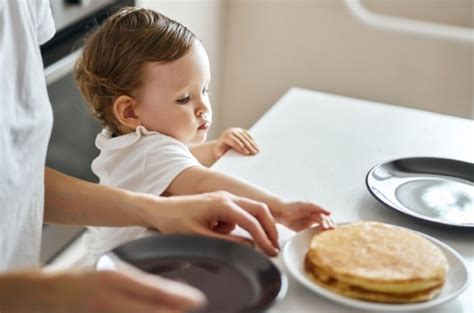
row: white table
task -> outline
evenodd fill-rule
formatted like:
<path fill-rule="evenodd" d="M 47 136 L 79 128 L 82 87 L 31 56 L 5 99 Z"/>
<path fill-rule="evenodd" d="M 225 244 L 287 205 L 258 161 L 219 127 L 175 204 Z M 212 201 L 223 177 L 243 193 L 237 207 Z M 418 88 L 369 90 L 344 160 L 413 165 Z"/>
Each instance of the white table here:
<path fill-rule="evenodd" d="M 377 163 L 397 158 L 415 156 L 428 156 L 452 158 L 473 162 L 474 158 L 473 141 L 473 122 L 469 120 L 421 111 L 294 88 L 287 92 L 251 129 L 251 133 L 261 148 L 260 154 L 254 157 L 246 157 L 231 152 L 216 163 L 213 169 L 237 176 L 265 188 L 289 199 L 310 199 L 331 210 L 336 222 L 371 220 L 390 223 L 420 231 L 432 236 L 450 245 L 462 254 L 470 268 L 471 277 L 474 276 L 474 231 L 431 225 L 385 207 L 375 200 L 366 189 L 365 177 L 369 169 Z M 326 300 L 310 291 L 293 279 L 285 268 L 280 255 L 274 262 L 288 276 L 289 286 L 287 296 L 268 311 L 273 313 L 346 312 L 355 310 Z M 467 290 L 456 299 L 428 312 L 474 312 L 474 288 L 471 284 Z M 282 227 L 280 231 L 280 238 L 283 243 L 294 234 Z"/>

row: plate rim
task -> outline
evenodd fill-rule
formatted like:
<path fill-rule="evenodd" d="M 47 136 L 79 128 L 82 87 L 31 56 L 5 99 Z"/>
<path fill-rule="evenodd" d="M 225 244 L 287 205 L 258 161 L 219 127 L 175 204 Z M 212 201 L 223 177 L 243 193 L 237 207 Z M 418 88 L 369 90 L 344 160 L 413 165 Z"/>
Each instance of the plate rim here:
<path fill-rule="evenodd" d="M 318 230 L 319 226 L 309 228 L 298 233 L 285 243 L 283 250 L 283 263 L 292 276 L 301 284 L 310 290 L 324 298 L 336 303 L 349 307 L 374 311 L 415 311 L 428 309 L 448 302 L 452 300 L 464 292 L 470 284 L 471 277 L 466 263 L 462 255 L 449 245 L 433 237 L 418 231 L 406 227 L 385 223 L 393 226 L 402 228 L 416 233 L 431 241 L 433 243 L 445 249 L 461 263 L 464 270 L 467 274 L 464 283 L 459 289 L 452 293 L 441 298 L 436 297 L 427 301 L 415 303 L 397 304 L 381 303 L 366 301 L 341 295 L 328 289 L 323 288 L 312 281 L 305 273 L 301 273 L 294 264 L 292 266 L 288 260 L 292 243 L 298 237 L 310 232 L 314 232 Z M 344 225 L 354 222 L 345 222 L 337 224 Z"/>
<path fill-rule="evenodd" d="M 94 265 L 94 270 L 119 270 L 122 262 L 127 266 L 131 266 L 140 270 L 141 270 L 133 264 L 126 261 L 116 254 L 114 250 L 127 244 L 141 240 L 148 240 L 152 237 L 157 237 L 171 239 L 175 238 L 187 239 L 216 240 L 225 244 L 229 243 L 237 248 L 244 248 L 244 250 L 248 250 L 262 258 L 272 266 L 277 272 L 281 282 L 280 288 L 276 296 L 266 305 L 260 309 L 265 310 L 269 309 L 284 299 L 288 290 L 288 279 L 286 274 L 269 258 L 264 255 L 260 252 L 252 248 L 230 241 L 218 238 L 194 234 L 152 234 L 152 235 L 139 238 L 122 244 L 100 255 Z M 209 259 L 213 259 L 210 256 Z M 100 265 L 101 263 L 106 265 Z M 109 263 L 113 261 L 113 264 Z M 104 268 L 99 268 L 101 266 Z"/>
<path fill-rule="evenodd" d="M 414 211 L 404 207 L 400 207 L 396 205 L 393 205 L 385 201 L 374 192 L 371 187 L 369 181 L 370 178 L 375 169 L 385 164 L 393 163 L 397 161 L 413 159 L 428 159 L 447 160 L 468 163 L 464 161 L 456 159 L 445 158 L 439 157 L 406 157 L 402 158 L 398 158 L 386 161 L 380 162 L 369 169 L 365 177 L 365 183 L 366 187 L 369 192 L 378 202 L 387 207 L 393 209 L 406 215 L 414 217 L 421 220 L 432 223 L 441 225 L 457 227 L 466 229 L 470 229 L 474 228 L 474 224 L 461 224 L 453 222 L 446 221 L 441 219 L 432 218 L 418 213 Z"/>

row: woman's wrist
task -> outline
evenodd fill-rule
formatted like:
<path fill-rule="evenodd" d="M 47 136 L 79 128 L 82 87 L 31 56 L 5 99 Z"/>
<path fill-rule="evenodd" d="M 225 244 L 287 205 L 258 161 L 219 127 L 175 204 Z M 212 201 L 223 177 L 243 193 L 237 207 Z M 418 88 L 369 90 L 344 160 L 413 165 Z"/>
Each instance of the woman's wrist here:
<path fill-rule="evenodd" d="M 138 214 L 139 224 L 136 225 L 158 230 L 162 232 L 172 228 L 174 223 L 186 217 L 182 215 L 182 210 L 184 207 L 188 207 L 193 203 L 185 203 L 190 201 L 187 196 L 173 197 L 161 197 L 144 194 L 138 194 L 136 201 L 139 205 Z"/>
<path fill-rule="evenodd" d="M 156 228 L 156 223 L 152 223 L 152 216 L 157 217 L 164 208 L 165 203 L 162 200 L 163 198 L 147 194 L 139 193 L 133 193 L 129 201 L 130 205 L 129 211 L 134 212 L 131 218 L 134 222 L 136 226 L 141 226 L 147 228 Z"/>

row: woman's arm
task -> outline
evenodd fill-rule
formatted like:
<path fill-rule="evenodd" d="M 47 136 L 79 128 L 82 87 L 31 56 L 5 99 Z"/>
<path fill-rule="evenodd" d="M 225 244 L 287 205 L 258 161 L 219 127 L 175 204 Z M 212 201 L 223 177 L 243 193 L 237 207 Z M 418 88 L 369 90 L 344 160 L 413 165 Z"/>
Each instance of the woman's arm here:
<path fill-rule="evenodd" d="M 268 212 L 266 205 L 255 201 L 239 197 L 223 192 L 208 193 L 190 196 L 164 198 L 147 194 L 137 193 L 87 182 L 65 175 L 51 169 L 46 169 L 45 176 L 46 199 L 44 215 L 45 222 L 72 225 L 109 226 L 140 226 L 158 229 L 164 233 L 194 233 L 241 242 L 247 241 L 233 235 L 228 231 L 222 231 L 222 225 L 238 225 L 247 230 L 261 249 L 269 255 L 277 255 L 278 237 L 273 218 Z"/>
<path fill-rule="evenodd" d="M 0 273 L 0 313 L 84 313 L 99 312 L 103 313 L 134 312 L 150 313 L 155 312 L 187 312 L 191 309 L 201 306 L 205 303 L 205 297 L 199 290 L 181 283 L 165 279 L 158 276 L 145 273 L 131 267 L 127 267 L 117 271 L 72 270 L 67 272 L 48 272 L 36 270 L 25 270 L 12 272 Z"/>
<path fill-rule="evenodd" d="M 148 226 L 144 218 L 142 209 L 150 199 L 145 195 L 135 193 L 120 189 L 88 182 L 63 174 L 50 168 L 46 168 L 45 173 L 45 200 L 44 221 L 48 223 L 72 225 L 107 226 Z M 153 199 L 160 205 L 160 198 Z"/>

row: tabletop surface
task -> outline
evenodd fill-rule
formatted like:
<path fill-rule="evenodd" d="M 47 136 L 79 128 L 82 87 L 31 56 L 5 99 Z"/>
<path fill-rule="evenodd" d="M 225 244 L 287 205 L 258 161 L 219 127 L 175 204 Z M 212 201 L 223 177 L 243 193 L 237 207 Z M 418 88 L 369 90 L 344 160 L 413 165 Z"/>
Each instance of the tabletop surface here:
<path fill-rule="evenodd" d="M 312 200 L 326 208 L 330 209 L 336 222 L 346 222 L 362 220 L 370 220 L 389 223 L 413 229 L 434 237 L 451 246 L 462 255 L 469 268 L 470 276 L 474 276 L 474 230 L 435 225 L 419 220 L 383 206 L 371 196 L 365 185 L 365 175 L 375 164 L 399 158 L 418 156 L 453 158 L 470 162 L 474 161 L 473 134 L 473 124 L 470 120 L 400 107 L 300 89 L 292 88 L 249 130 L 262 151 L 257 156 L 247 157 L 230 151 L 214 165 L 213 169 L 236 176 L 258 185 L 288 199 L 297 200 Z M 289 283 L 288 293 L 284 299 L 272 307 L 269 312 L 325 312 L 343 312 L 355 310 L 329 301 L 308 290 L 291 276 L 285 268 L 281 255 L 273 260 L 287 276 Z M 450 302 L 425 311 L 427 312 L 474 312 L 474 288 L 471 283 L 465 292 Z M 278 227 L 282 244 L 295 234 L 283 227 Z"/>
<path fill-rule="evenodd" d="M 339 223 L 362 220 L 371 220 L 389 223 L 413 229 L 434 237 L 456 249 L 463 257 L 469 268 L 471 279 L 474 275 L 474 230 L 449 227 L 430 224 L 385 207 L 372 197 L 365 186 L 365 177 L 370 168 L 381 162 L 404 157 L 423 156 L 452 158 L 470 162 L 474 161 L 473 134 L 473 121 L 465 119 L 317 92 L 296 88 L 292 88 L 250 129 L 261 150 L 258 155 L 249 157 L 230 151 L 214 165 L 213 169 L 237 176 L 267 189 L 285 198 L 295 200 L 311 200 L 331 210 L 335 221 Z M 292 277 L 285 267 L 281 255 L 272 260 L 287 276 L 289 285 L 286 297 L 271 308 L 267 313 L 352 312 L 364 312 L 358 309 L 349 308 L 325 299 L 307 289 Z M 85 265 L 87 254 L 79 238 L 48 266 L 45 270 L 60 270 Z M 474 312 L 474 287 L 472 282 L 466 291 L 450 302 L 422 312 Z M 281 246 L 290 239 L 295 233 L 281 226 L 279 230 Z"/>

